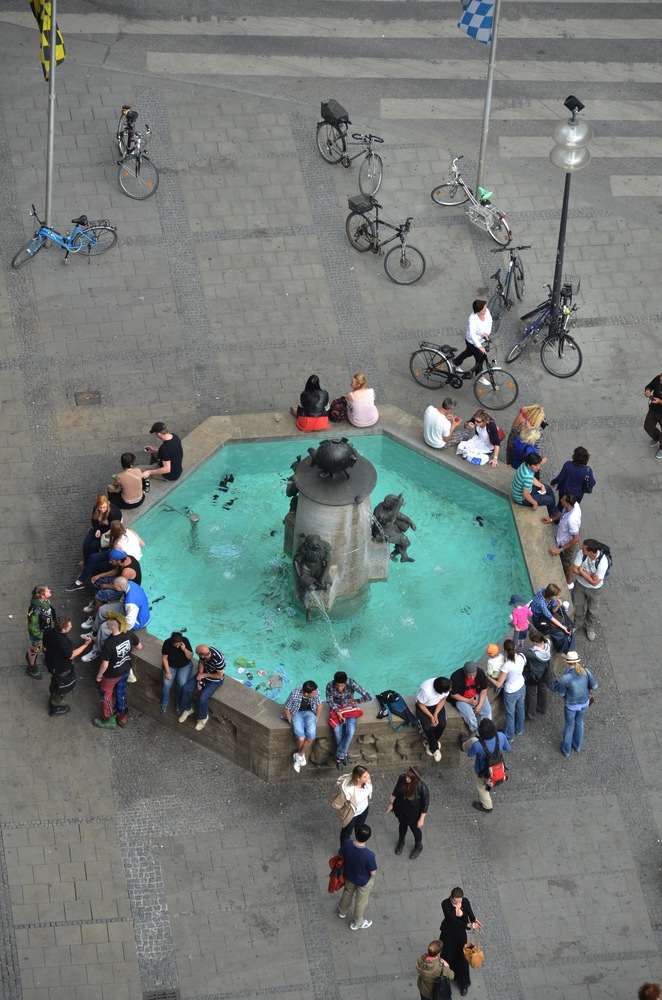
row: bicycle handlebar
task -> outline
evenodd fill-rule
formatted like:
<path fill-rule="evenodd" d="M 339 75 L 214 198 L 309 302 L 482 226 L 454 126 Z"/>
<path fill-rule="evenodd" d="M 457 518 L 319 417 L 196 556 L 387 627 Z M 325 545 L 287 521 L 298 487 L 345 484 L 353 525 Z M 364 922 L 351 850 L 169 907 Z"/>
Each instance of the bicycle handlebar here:
<path fill-rule="evenodd" d="M 491 250 L 492 253 L 500 253 L 507 250 L 512 254 L 516 251 L 530 249 L 532 245 L 519 245 L 515 247 L 500 247 L 496 249 Z"/>
<path fill-rule="evenodd" d="M 367 142 L 374 141 L 372 142 L 383 143 L 384 140 L 378 136 L 370 134 L 365 135 L 358 133 L 353 133 L 352 136 L 353 139 L 358 141 Z"/>

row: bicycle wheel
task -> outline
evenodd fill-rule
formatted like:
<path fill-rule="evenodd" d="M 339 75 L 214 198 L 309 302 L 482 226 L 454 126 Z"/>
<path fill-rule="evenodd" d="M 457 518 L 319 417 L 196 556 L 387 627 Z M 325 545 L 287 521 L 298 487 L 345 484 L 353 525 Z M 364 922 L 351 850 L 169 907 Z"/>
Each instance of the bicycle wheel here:
<path fill-rule="evenodd" d="M 366 216 L 356 213 L 350 213 L 346 221 L 346 232 L 352 246 L 360 252 L 365 252 L 372 249 L 375 237 L 374 226 L 373 222 Z"/>
<path fill-rule="evenodd" d="M 435 188 L 431 193 L 431 197 L 434 202 L 440 205 L 447 206 L 458 206 L 464 204 L 469 200 L 469 196 L 461 186 L 456 182 L 446 182 Z"/>
<path fill-rule="evenodd" d="M 507 408 L 517 399 L 519 388 L 517 381 L 510 373 L 502 369 L 485 369 L 478 378 L 473 381 L 473 389 L 476 399 L 489 410 L 499 410 Z M 487 385 L 480 382 L 480 377 L 487 378 Z"/>
<path fill-rule="evenodd" d="M 497 334 L 503 314 L 505 310 L 503 298 L 501 296 L 498 291 L 495 291 L 488 302 L 488 309 L 492 317 L 493 324 L 492 327 L 492 334 Z"/>
<path fill-rule="evenodd" d="M 339 163 L 343 156 L 346 148 L 344 134 L 338 128 L 327 122 L 322 122 L 317 125 L 316 139 L 318 148 L 321 155 L 326 162 L 333 163 Z"/>
<path fill-rule="evenodd" d="M 381 186 L 383 178 L 383 162 L 380 155 L 373 152 L 367 153 L 359 169 L 358 182 L 361 193 L 367 197 L 376 195 Z"/>
<path fill-rule="evenodd" d="M 422 253 L 415 247 L 407 244 L 400 247 L 394 247 L 386 255 L 384 259 L 384 266 L 386 273 L 391 280 L 400 285 L 409 285 L 418 282 L 425 272 L 426 263 Z"/>
<path fill-rule="evenodd" d="M 43 236 L 35 235 L 27 244 L 16 253 L 11 262 L 11 266 L 15 269 L 19 269 L 31 261 L 36 254 L 42 249 L 46 241 Z"/>
<path fill-rule="evenodd" d="M 509 244 L 512 238 L 506 222 L 495 213 L 491 220 L 487 225 L 487 230 L 492 239 L 501 246 L 505 246 Z"/>
<path fill-rule="evenodd" d="M 111 227 L 101 226 L 89 226 L 84 230 L 76 234 L 72 242 L 72 252 L 80 253 L 89 256 L 102 254 L 114 247 L 117 241 L 117 231 Z"/>
<path fill-rule="evenodd" d="M 443 385 L 447 384 L 447 380 L 444 376 L 450 374 L 450 368 L 446 359 L 440 352 L 430 349 L 422 348 L 412 353 L 409 364 L 411 374 L 420 385 L 429 389 L 436 389 Z"/>
<path fill-rule="evenodd" d="M 127 196 L 135 200 L 146 200 L 156 192 L 159 182 L 158 170 L 144 153 L 140 157 L 128 156 L 121 162 L 118 168 L 118 182 L 121 189 Z"/>
<path fill-rule="evenodd" d="M 544 368 L 553 376 L 563 379 L 571 377 L 578 372 L 582 364 L 583 358 L 582 352 L 579 346 L 573 338 L 567 334 L 561 334 L 550 337 L 546 337 L 541 346 L 540 356 Z"/>
<path fill-rule="evenodd" d="M 525 289 L 525 274 L 523 264 L 521 259 L 518 255 L 514 260 L 513 271 L 513 278 L 517 299 L 522 301 Z"/>

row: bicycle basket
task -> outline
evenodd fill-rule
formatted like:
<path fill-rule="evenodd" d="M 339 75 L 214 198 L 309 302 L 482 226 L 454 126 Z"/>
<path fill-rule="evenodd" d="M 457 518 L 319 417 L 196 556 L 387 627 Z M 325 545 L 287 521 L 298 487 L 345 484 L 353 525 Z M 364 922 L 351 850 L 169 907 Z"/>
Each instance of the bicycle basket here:
<path fill-rule="evenodd" d="M 337 127 L 338 125 L 351 123 L 347 112 L 338 102 L 333 99 L 321 103 L 321 115 L 324 120 Z"/>
<path fill-rule="evenodd" d="M 358 214 L 364 214 L 372 210 L 374 203 L 374 199 L 361 195 L 356 195 L 348 198 L 348 204 L 351 211 Z"/>

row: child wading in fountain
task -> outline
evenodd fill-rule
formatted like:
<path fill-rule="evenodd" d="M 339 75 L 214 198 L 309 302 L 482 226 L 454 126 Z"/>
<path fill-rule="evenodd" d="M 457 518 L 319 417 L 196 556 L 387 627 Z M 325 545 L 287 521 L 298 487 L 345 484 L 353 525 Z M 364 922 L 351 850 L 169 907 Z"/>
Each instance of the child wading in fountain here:
<path fill-rule="evenodd" d="M 514 630 L 514 638 L 518 650 L 524 649 L 524 644 L 528 634 L 529 623 L 532 617 L 532 613 L 531 609 L 519 594 L 512 594 L 509 604 L 513 609 L 510 620 Z"/>

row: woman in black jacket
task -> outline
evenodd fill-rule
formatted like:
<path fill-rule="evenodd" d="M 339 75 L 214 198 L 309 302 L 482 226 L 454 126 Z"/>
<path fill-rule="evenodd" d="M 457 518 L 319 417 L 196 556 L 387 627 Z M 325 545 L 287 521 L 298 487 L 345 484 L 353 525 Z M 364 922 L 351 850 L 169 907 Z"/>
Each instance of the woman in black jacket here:
<path fill-rule="evenodd" d="M 329 425 L 328 415 L 329 403 L 329 396 L 327 391 L 321 388 L 318 375 L 311 375 L 307 380 L 304 390 L 300 396 L 300 403 L 296 410 L 291 408 L 292 415 L 296 417 L 296 427 L 302 431 L 317 431 L 326 429 Z"/>
<path fill-rule="evenodd" d="M 414 836 L 415 843 L 412 851 L 409 855 L 410 859 L 416 859 L 423 850 L 422 839 L 422 830 L 429 807 L 429 792 L 428 787 L 422 780 L 420 771 L 413 765 L 404 773 L 399 776 L 388 803 L 386 813 L 393 812 L 399 822 L 399 837 L 395 850 L 395 855 L 400 855 L 404 847 L 407 829 L 411 830 Z"/>
<path fill-rule="evenodd" d="M 463 949 L 467 941 L 467 929 L 482 928 L 482 923 L 476 919 L 469 900 L 465 898 L 461 887 L 456 887 L 451 890 L 450 897 L 442 901 L 441 905 L 444 918 L 440 928 L 440 938 L 443 945 L 442 956 L 454 972 L 456 984 L 460 987 L 461 996 L 466 996 L 471 983 L 468 963 L 465 958 Z"/>

